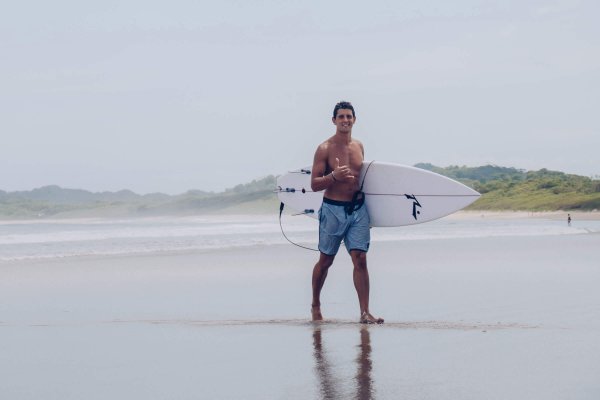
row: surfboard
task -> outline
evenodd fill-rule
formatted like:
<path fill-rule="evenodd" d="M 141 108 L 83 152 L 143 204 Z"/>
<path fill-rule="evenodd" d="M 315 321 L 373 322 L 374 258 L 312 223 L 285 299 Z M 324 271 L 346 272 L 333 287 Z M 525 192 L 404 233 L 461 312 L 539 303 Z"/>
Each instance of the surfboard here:
<path fill-rule="evenodd" d="M 360 177 L 365 195 L 365 204 L 373 227 L 386 227 L 412 225 L 426 222 L 441 218 L 462 209 L 481 197 L 478 192 L 461 183 L 449 178 L 427 170 L 393 163 L 374 161 L 364 161 L 362 167 Z M 278 176 L 276 191 L 281 202 L 297 212 L 317 219 L 323 196 L 323 192 L 312 192 L 310 183 L 312 167 L 306 167 Z"/>

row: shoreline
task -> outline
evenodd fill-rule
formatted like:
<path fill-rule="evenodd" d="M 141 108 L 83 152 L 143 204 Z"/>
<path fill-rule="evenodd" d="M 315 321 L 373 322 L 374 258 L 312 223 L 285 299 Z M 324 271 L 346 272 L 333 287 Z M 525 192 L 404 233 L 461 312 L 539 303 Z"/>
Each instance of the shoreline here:
<path fill-rule="evenodd" d="M 300 256 L 317 252 L 303 250 L 287 242 L 280 243 L 258 244 L 239 245 L 224 247 L 188 249 L 175 249 L 139 252 L 80 254 L 70 255 L 39 257 L 34 256 L 15 259 L 0 259 L 0 265 L 5 267 L 18 265 L 22 266 L 27 265 L 32 266 L 36 265 L 117 262 L 123 262 L 128 260 L 137 261 L 143 260 L 148 263 L 152 263 L 157 260 L 180 259 L 190 257 L 197 258 L 235 255 L 240 257 L 268 252 L 285 252 L 290 250 L 297 251 Z M 390 240 L 373 238 L 371 242 L 372 248 L 381 246 L 385 248 L 389 247 L 413 245 L 415 242 L 435 245 L 446 242 L 455 243 L 473 241 L 480 241 L 487 242 L 496 240 L 525 239 L 540 239 L 556 237 L 563 237 L 597 235 L 597 233 L 585 233 L 557 234 L 513 235 L 482 236 L 432 237 L 420 239 L 404 239 Z M 347 255 L 345 249 L 342 245 L 338 254 Z"/>
<path fill-rule="evenodd" d="M 267 212 L 247 213 L 216 213 L 183 215 L 179 214 L 169 215 L 141 216 L 113 216 L 115 217 L 97 216 L 58 217 L 50 218 L 6 218 L 0 217 L 0 224 L 16 224 L 39 223 L 47 224 L 56 223 L 84 223 L 108 221 L 163 220 L 184 220 L 198 218 L 254 218 L 272 216 L 275 218 L 278 214 L 274 211 Z M 532 211 L 490 210 L 461 210 L 439 219 L 445 219 L 472 220 L 481 218 L 500 219 L 535 219 L 566 220 L 567 214 L 571 214 L 573 221 L 580 220 L 590 220 L 595 221 L 600 220 L 600 211 Z"/>
<path fill-rule="evenodd" d="M 166 257 L 183 255 L 220 254 L 227 252 L 250 252 L 256 249 L 263 251 L 276 251 L 281 246 L 291 246 L 281 236 L 275 215 L 245 215 L 198 216 L 172 219 L 167 217 L 144 219 L 91 220 L 87 219 L 4 223 L 0 222 L 0 226 L 7 234 L 0 247 L 0 264 L 36 262 L 50 262 L 63 260 L 108 259 L 118 259 L 142 257 Z M 487 237 L 537 237 L 592 234 L 600 232 L 600 213 L 572 213 L 573 226 L 568 227 L 565 214 L 560 213 L 490 212 L 461 211 L 429 223 L 393 228 L 375 228 L 372 232 L 372 243 L 393 242 L 399 244 L 416 241 L 426 241 L 432 243 L 451 240 L 468 240 Z M 316 222 L 301 216 L 301 220 L 289 221 L 298 229 L 294 240 L 302 244 L 316 243 Z M 56 231 L 61 235 L 46 248 L 35 236 L 32 242 L 27 241 L 27 235 L 39 236 L 41 231 Z M 130 237 L 132 241 L 116 247 L 96 246 L 94 241 L 129 240 L 129 236 L 120 234 L 121 229 L 132 229 L 136 234 Z M 144 235 L 147 231 L 153 232 L 173 227 L 174 235 L 158 236 L 154 233 L 146 239 Z M 16 243 L 12 242 L 10 233 L 14 228 L 18 246 L 27 246 L 30 242 L 31 250 L 23 247 L 24 253 L 10 247 Z M 213 227 L 223 223 L 228 229 L 215 231 Z M 70 240 L 85 243 L 81 245 L 70 244 Z M 186 240 L 191 240 L 186 246 L 179 243 Z M 75 236 L 80 230 L 84 236 Z M 19 235 L 25 235 L 25 239 L 19 239 Z M 215 239 L 211 239 L 212 235 L 217 235 Z"/>
<path fill-rule="evenodd" d="M 590 220 L 595 221 L 600 220 L 600 211 L 514 211 L 472 210 L 462 210 L 443 218 L 468 219 L 484 218 L 497 219 L 537 219 L 560 220 L 566 220 L 569 213 L 574 221 L 579 220 Z"/>

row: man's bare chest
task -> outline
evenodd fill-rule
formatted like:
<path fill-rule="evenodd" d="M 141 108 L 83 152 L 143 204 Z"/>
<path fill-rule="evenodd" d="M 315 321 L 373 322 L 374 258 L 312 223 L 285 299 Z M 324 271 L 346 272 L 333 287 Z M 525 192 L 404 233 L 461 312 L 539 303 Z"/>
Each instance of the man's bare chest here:
<path fill-rule="evenodd" d="M 363 159 L 362 152 L 360 148 L 355 149 L 349 148 L 351 149 L 341 149 L 331 149 L 328 156 L 328 164 L 329 169 L 335 169 L 339 163 L 340 166 L 348 166 L 352 170 L 357 172 L 361 170 Z"/>

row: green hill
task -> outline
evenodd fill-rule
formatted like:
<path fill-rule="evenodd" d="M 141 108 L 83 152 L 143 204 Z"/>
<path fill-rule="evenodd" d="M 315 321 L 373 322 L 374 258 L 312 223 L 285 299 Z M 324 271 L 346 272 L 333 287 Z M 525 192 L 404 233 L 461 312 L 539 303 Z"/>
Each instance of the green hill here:
<path fill-rule="evenodd" d="M 600 209 L 600 181 L 586 177 L 542 169 L 538 171 L 528 171 L 490 165 L 479 167 L 452 166 L 444 168 L 437 167 L 430 164 L 419 164 L 415 166 L 444 175 L 462 182 L 480 192 L 483 197 L 467 208 L 471 210 L 511 210 L 536 211 L 579 210 L 588 211 Z"/>
<path fill-rule="evenodd" d="M 47 186 L 29 191 L 8 192 L 0 191 L 0 218 L 10 219 L 56 217 L 135 217 L 165 215 L 183 215 L 213 213 L 226 211 L 233 212 L 266 212 L 277 209 L 278 202 L 273 192 L 276 176 L 269 176 L 245 184 L 241 184 L 220 193 L 207 192 L 199 190 L 191 190 L 183 194 L 174 196 L 158 193 L 139 195 L 128 190 L 96 193 L 78 189 L 68 189 L 57 186 Z"/>

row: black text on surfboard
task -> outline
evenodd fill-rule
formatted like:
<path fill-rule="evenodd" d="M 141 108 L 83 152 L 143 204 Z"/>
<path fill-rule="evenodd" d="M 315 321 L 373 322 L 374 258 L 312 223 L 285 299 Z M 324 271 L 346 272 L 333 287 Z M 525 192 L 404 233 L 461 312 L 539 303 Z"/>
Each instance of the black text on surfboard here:
<path fill-rule="evenodd" d="M 406 198 L 409 199 L 413 200 L 413 209 L 412 214 L 415 220 L 417 220 L 417 215 L 421 213 L 417 209 L 417 207 L 421 208 L 422 207 L 414 195 L 411 195 L 405 194 Z"/>

